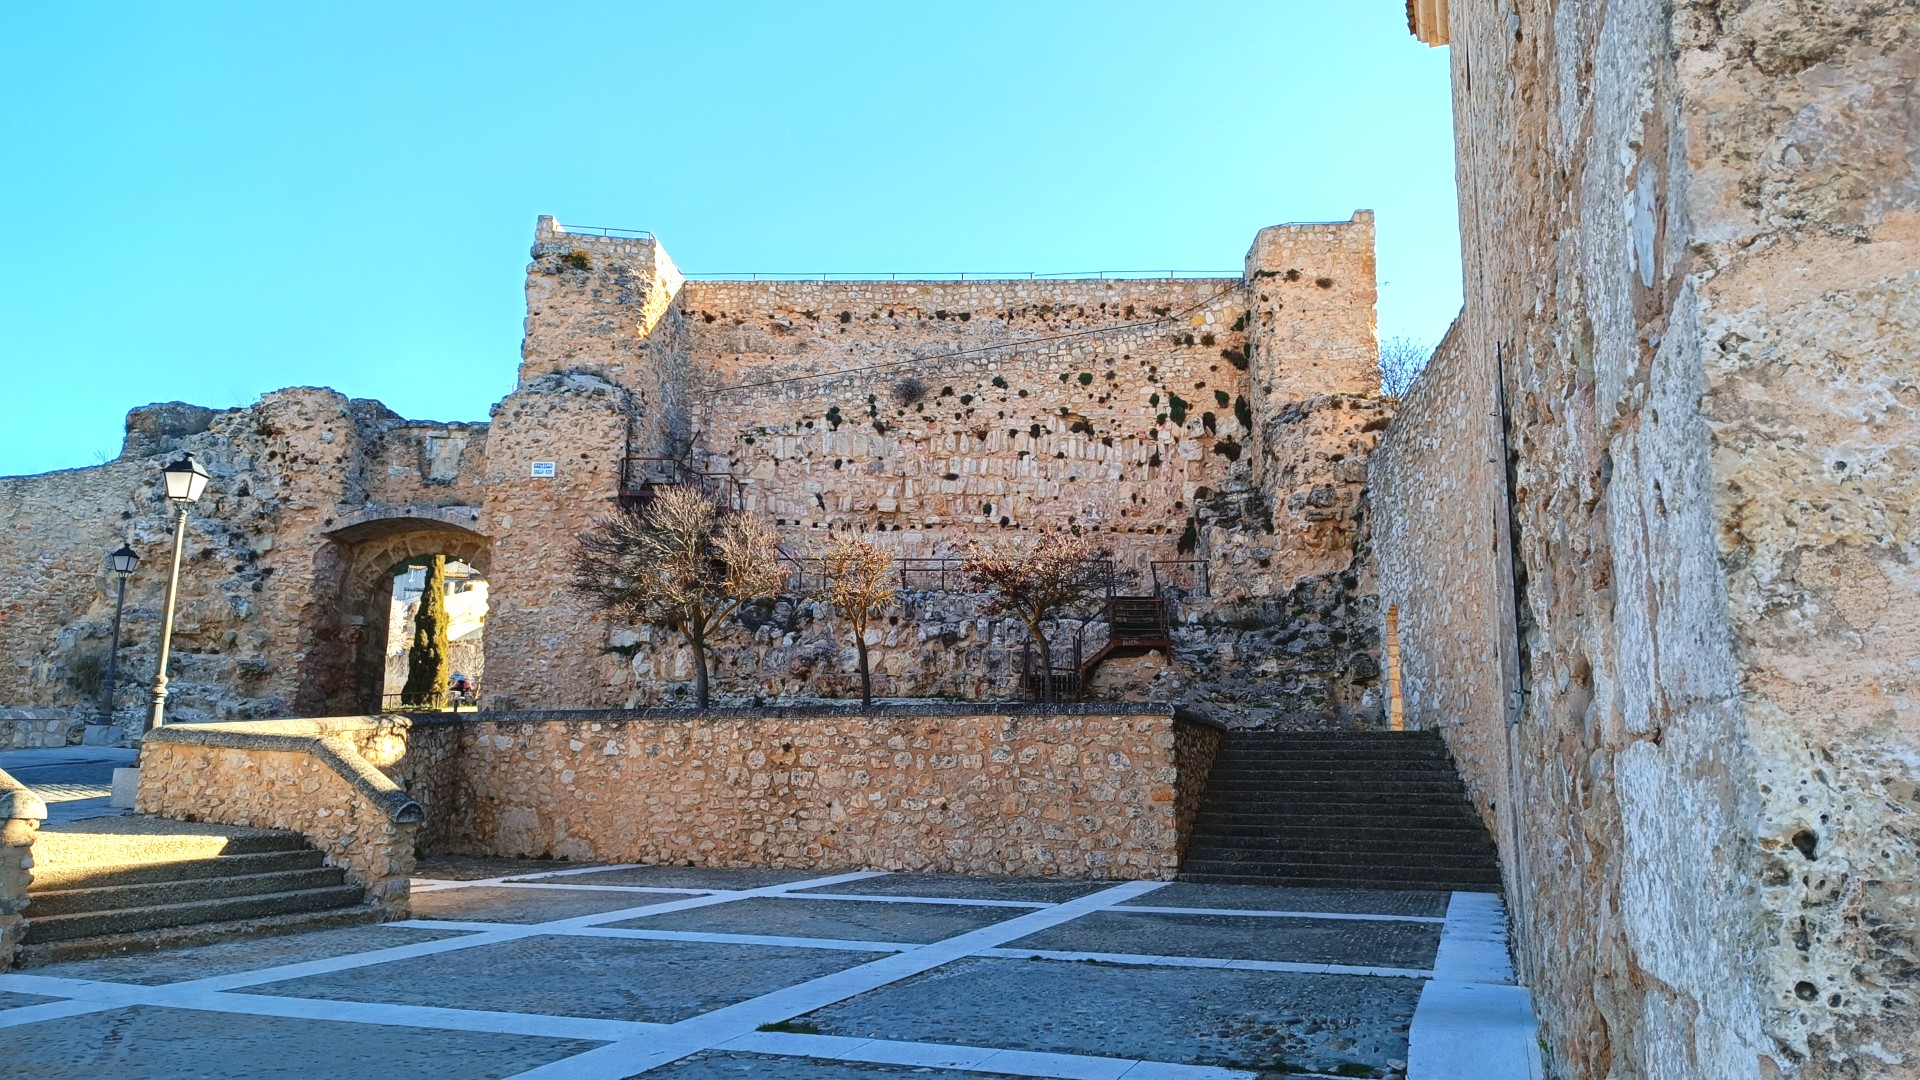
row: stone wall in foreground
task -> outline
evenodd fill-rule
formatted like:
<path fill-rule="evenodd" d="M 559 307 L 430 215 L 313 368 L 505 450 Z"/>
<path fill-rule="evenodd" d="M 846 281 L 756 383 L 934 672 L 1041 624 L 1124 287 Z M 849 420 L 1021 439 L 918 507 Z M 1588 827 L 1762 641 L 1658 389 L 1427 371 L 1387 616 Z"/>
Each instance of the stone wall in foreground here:
<path fill-rule="evenodd" d="M 840 709 L 562 714 L 416 719 L 403 757 L 368 746 L 365 754 L 398 780 L 427 810 L 421 845 L 428 852 L 704 865 L 857 869 L 1133 879 L 1168 879 L 1178 866 L 1182 805 L 1192 800 L 1216 734 L 1159 706 L 987 711 L 962 706 L 893 708 L 870 715 Z"/>
<path fill-rule="evenodd" d="M 1382 598 L 1397 615 L 1410 719 L 1442 726 L 1500 840 L 1523 965 L 1536 995 L 1554 1074 L 1570 1078 L 1884 1078 L 1920 1076 L 1920 944 L 1914 933 L 1920 854 L 1920 578 L 1920 383 L 1920 142 L 1911 118 L 1920 58 L 1920 3 L 1581 1 L 1542 7 L 1454 3 L 1449 17 L 1467 306 L 1452 340 L 1409 396 L 1374 466 Z"/>

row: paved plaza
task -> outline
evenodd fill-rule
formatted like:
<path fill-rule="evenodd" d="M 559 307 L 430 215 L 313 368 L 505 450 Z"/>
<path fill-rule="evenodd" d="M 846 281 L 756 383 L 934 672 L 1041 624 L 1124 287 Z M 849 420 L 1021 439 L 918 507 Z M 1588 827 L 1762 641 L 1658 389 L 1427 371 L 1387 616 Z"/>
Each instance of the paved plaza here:
<path fill-rule="evenodd" d="M 1504 915 L 1494 894 L 1384 892 L 647 866 L 593 867 L 491 858 L 428 862 L 414 886 L 413 920 L 54 965 L 0 975 L 0 1061 L 8 1078 L 141 1077 L 537 1078 L 707 1080 L 730 1077 L 985 1080 L 1004 1076 L 1142 1080 L 1275 1076 L 1403 1077 L 1473 1076 L 1493 1080 L 1537 1076 L 1527 1002 L 1506 964 Z"/>

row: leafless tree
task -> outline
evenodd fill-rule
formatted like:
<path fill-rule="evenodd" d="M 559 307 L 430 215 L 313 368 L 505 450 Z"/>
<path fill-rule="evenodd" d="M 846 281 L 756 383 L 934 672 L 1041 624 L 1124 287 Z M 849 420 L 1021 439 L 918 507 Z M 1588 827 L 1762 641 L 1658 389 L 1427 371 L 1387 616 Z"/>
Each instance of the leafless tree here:
<path fill-rule="evenodd" d="M 1026 626 L 1042 658 L 1041 697 L 1050 701 L 1053 696 L 1051 646 L 1045 624 L 1104 587 L 1104 580 L 1095 570 L 1111 553 L 1086 535 L 1049 531 L 1020 544 L 1004 541 L 971 549 L 962 564 L 962 572 L 974 591 L 988 596 L 984 611 L 991 617 L 1016 617 Z"/>
<path fill-rule="evenodd" d="M 711 705 L 707 643 L 723 621 L 747 600 L 778 594 L 784 579 L 778 564 L 777 533 L 762 519 L 722 511 L 710 498 L 690 487 L 663 487 L 645 509 L 625 510 L 600 520 L 581 537 L 573 561 L 573 588 L 613 616 L 627 622 L 668 626 L 679 632 L 694 651 L 697 703 L 702 709 Z"/>
<path fill-rule="evenodd" d="M 1410 337 L 1392 337 L 1380 341 L 1379 364 L 1382 382 L 1382 393 L 1389 398 L 1400 398 L 1409 390 L 1414 380 L 1425 367 L 1435 347 Z"/>
<path fill-rule="evenodd" d="M 892 556 L 869 540 L 845 535 L 836 535 L 828 540 L 821 562 L 821 571 L 826 583 L 820 596 L 840 613 L 854 637 L 861 680 L 863 704 L 871 705 L 872 691 L 867 636 L 870 620 L 895 602 L 896 582 Z"/>

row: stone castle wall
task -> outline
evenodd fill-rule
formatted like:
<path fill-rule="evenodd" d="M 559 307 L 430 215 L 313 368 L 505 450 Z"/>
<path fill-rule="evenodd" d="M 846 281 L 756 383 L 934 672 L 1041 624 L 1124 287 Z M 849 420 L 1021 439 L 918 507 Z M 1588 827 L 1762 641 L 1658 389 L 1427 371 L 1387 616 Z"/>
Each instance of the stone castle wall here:
<path fill-rule="evenodd" d="M 1177 650 L 1104 674 L 1103 692 L 1177 699 L 1226 711 L 1238 722 L 1350 723 L 1378 713 L 1363 464 L 1386 421 L 1374 367 L 1372 218 L 1363 211 L 1350 222 L 1269 228 L 1257 236 L 1243 276 L 1211 279 L 904 282 L 686 281 L 653 238 L 577 235 L 541 218 L 527 273 L 527 318 L 519 382 L 484 425 L 421 424 L 323 390 L 281 390 L 249 408 L 219 412 L 180 404 L 135 411 L 122 459 L 97 469 L 0 480 L 0 521 L 35 542 L 0 551 L 0 665 L 0 706 L 82 708 L 111 607 L 103 555 L 127 534 L 146 559 L 130 590 L 121 715 L 134 723 L 150 673 L 170 522 L 153 473 L 182 448 L 200 452 L 215 478 L 192 518 L 173 676 L 175 716 L 188 721 L 375 709 L 391 630 L 387 580 L 397 563 L 437 552 L 470 561 L 491 579 L 484 690 L 496 707 L 631 706 L 680 700 L 689 687 L 687 650 L 657 629 L 613 626 L 568 589 L 573 539 L 618 507 L 631 459 L 671 459 L 736 480 L 742 508 L 774 521 L 789 555 L 804 560 L 830 530 L 864 531 L 903 557 L 958 556 L 974 543 L 1064 527 L 1096 531 L 1129 574 L 1122 591 L 1150 592 L 1155 564 L 1183 591 Z M 988 620 L 947 581 L 916 580 L 875 644 L 885 693 L 999 698 L 1013 695 L 1024 631 Z M 716 643 L 720 700 L 789 702 L 845 695 L 853 673 L 849 644 L 817 603 L 800 592 L 750 607 Z"/>
<path fill-rule="evenodd" d="M 1269 712 L 1347 720 L 1374 712 L 1369 576 L 1355 559 L 1364 542 L 1364 459 L 1386 421 L 1376 393 L 1372 215 L 1345 223 L 1275 227 L 1259 235 L 1243 278 L 1099 281 L 686 281 L 654 240 L 578 235 L 542 218 L 528 274 L 529 313 L 521 387 L 495 410 L 488 509 L 497 553 L 524 568 L 511 579 L 495 575 L 496 618 L 489 623 L 488 693 L 507 706 L 548 703 L 551 686 L 567 684 L 579 705 L 646 705 L 685 699 L 692 656 L 673 636 L 651 628 L 609 627 L 566 589 L 566 567 L 551 551 L 614 507 L 624 459 L 685 455 L 692 468 L 735 478 L 742 507 L 776 523 L 788 554 L 803 560 L 831 530 L 863 531 L 904 558 L 956 556 L 975 543 L 1042 528 L 1090 528 L 1109 541 L 1136 590 L 1149 591 L 1153 561 L 1201 558 L 1212 569 L 1213 594 L 1188 604 L 1189 633 L 1228 677 L 1225 699 L 1269 702 Z M 884 693 L 1010 695 L 1021 633 L 978 617 L 977 601 L 940 592 L 910 596 L 875 644 Z M 853 652 L 818 606 L 798 595 L 742 613 L 741 627 L 716 641 L 717 693 L 735 703 L 795 701 L 847 693 Z M 1163 693 L 1198 695 L 1192 672 L 1162 667 L 1142 674 Z M 1245 638 L 1248 625 L 1279 621 L 1283 642 Z M 554 462 L 553 478 L 530 479 L 533 461 Z"/>
<path fill-rule="evenodd" d="M 432 527 L 455 531 L 461 508 L 479 500 L 472 463 L 485 457 L 485 425 L 431 425 L 405 421 L 372 402 L 352 401 L 329 390 L 298 388 L 271 393 L 250 408 L 219 411 L 157 405 L 131 414 L 126 452 L 116 461 L 86 469 L 0 479 L 0 615 L 0 704 L 62 709 L 87 717 L 98 711 L 117 581 L 104 556 L 125 541 L 142 557 L 128 587 L 118 669 L 118 721 L 137 729 L 152 678 L 175 517 L 162 495 L 158 469 L 187 449 L 195 452 L 214 478 L 189 516 L 175 635 L 170 710 L 179 719 L 216 720 L 324 711 L 329 701 L 350 697 L 355 598 L 341 594 L 365 548 L 382 542 L 383 522 L 425 518 Z M 391 562 L 376 570 L 385 588 Z"/>
<path fill-rule="evenodd" d="M 1920 6 L 1760 2 L 1736 5 L 1576 4 L 1504 12 L 1455 3 L 1450 27 L 1468 303 L 1451 341 L 1408 398 L 1373 468 L 1381 597 L 1397 610 L 1409 719 L 1443 727 L 1500 839 L 1523 954 L 1559 1076 L 1820 1077 L 1917 1076 L 1913 885 L 1920 849 L 1910 796 L 1920 768 L 1914 557 L 1916 406 L 1911 357 L 1920 353 L 1912 85 L 1920 64 Z"/>

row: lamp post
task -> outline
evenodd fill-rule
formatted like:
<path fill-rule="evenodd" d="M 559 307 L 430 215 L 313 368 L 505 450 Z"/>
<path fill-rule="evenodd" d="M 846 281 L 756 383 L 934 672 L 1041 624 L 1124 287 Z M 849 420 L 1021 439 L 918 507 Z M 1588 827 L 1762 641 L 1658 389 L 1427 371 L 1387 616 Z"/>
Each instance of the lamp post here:
<path fill-rule="evenodd" d="M 163 725 L 168 678 L 167 673 L 172 627 L 176 604 L 188 507 L 200 497 L 210 477 L 191 452 L 163 469 L 166 496 L 178 509 L 171 568 L 165 600 L 160 648 L 152 694 L 151 713 L 143 731 Z"/>
<path fill-rule="evenodd" d="M 112 569 L 119 575 L 118 588 L 108 663 L 103 687 L 100 724 L 105 725 L 113 723 L 116 701 L 116 671 L 121 623 L 127 580 L 138 565 L 138 555 L 130 546 L 123 544 L 120 548 L 110 553 L 108 559 Z"/>

